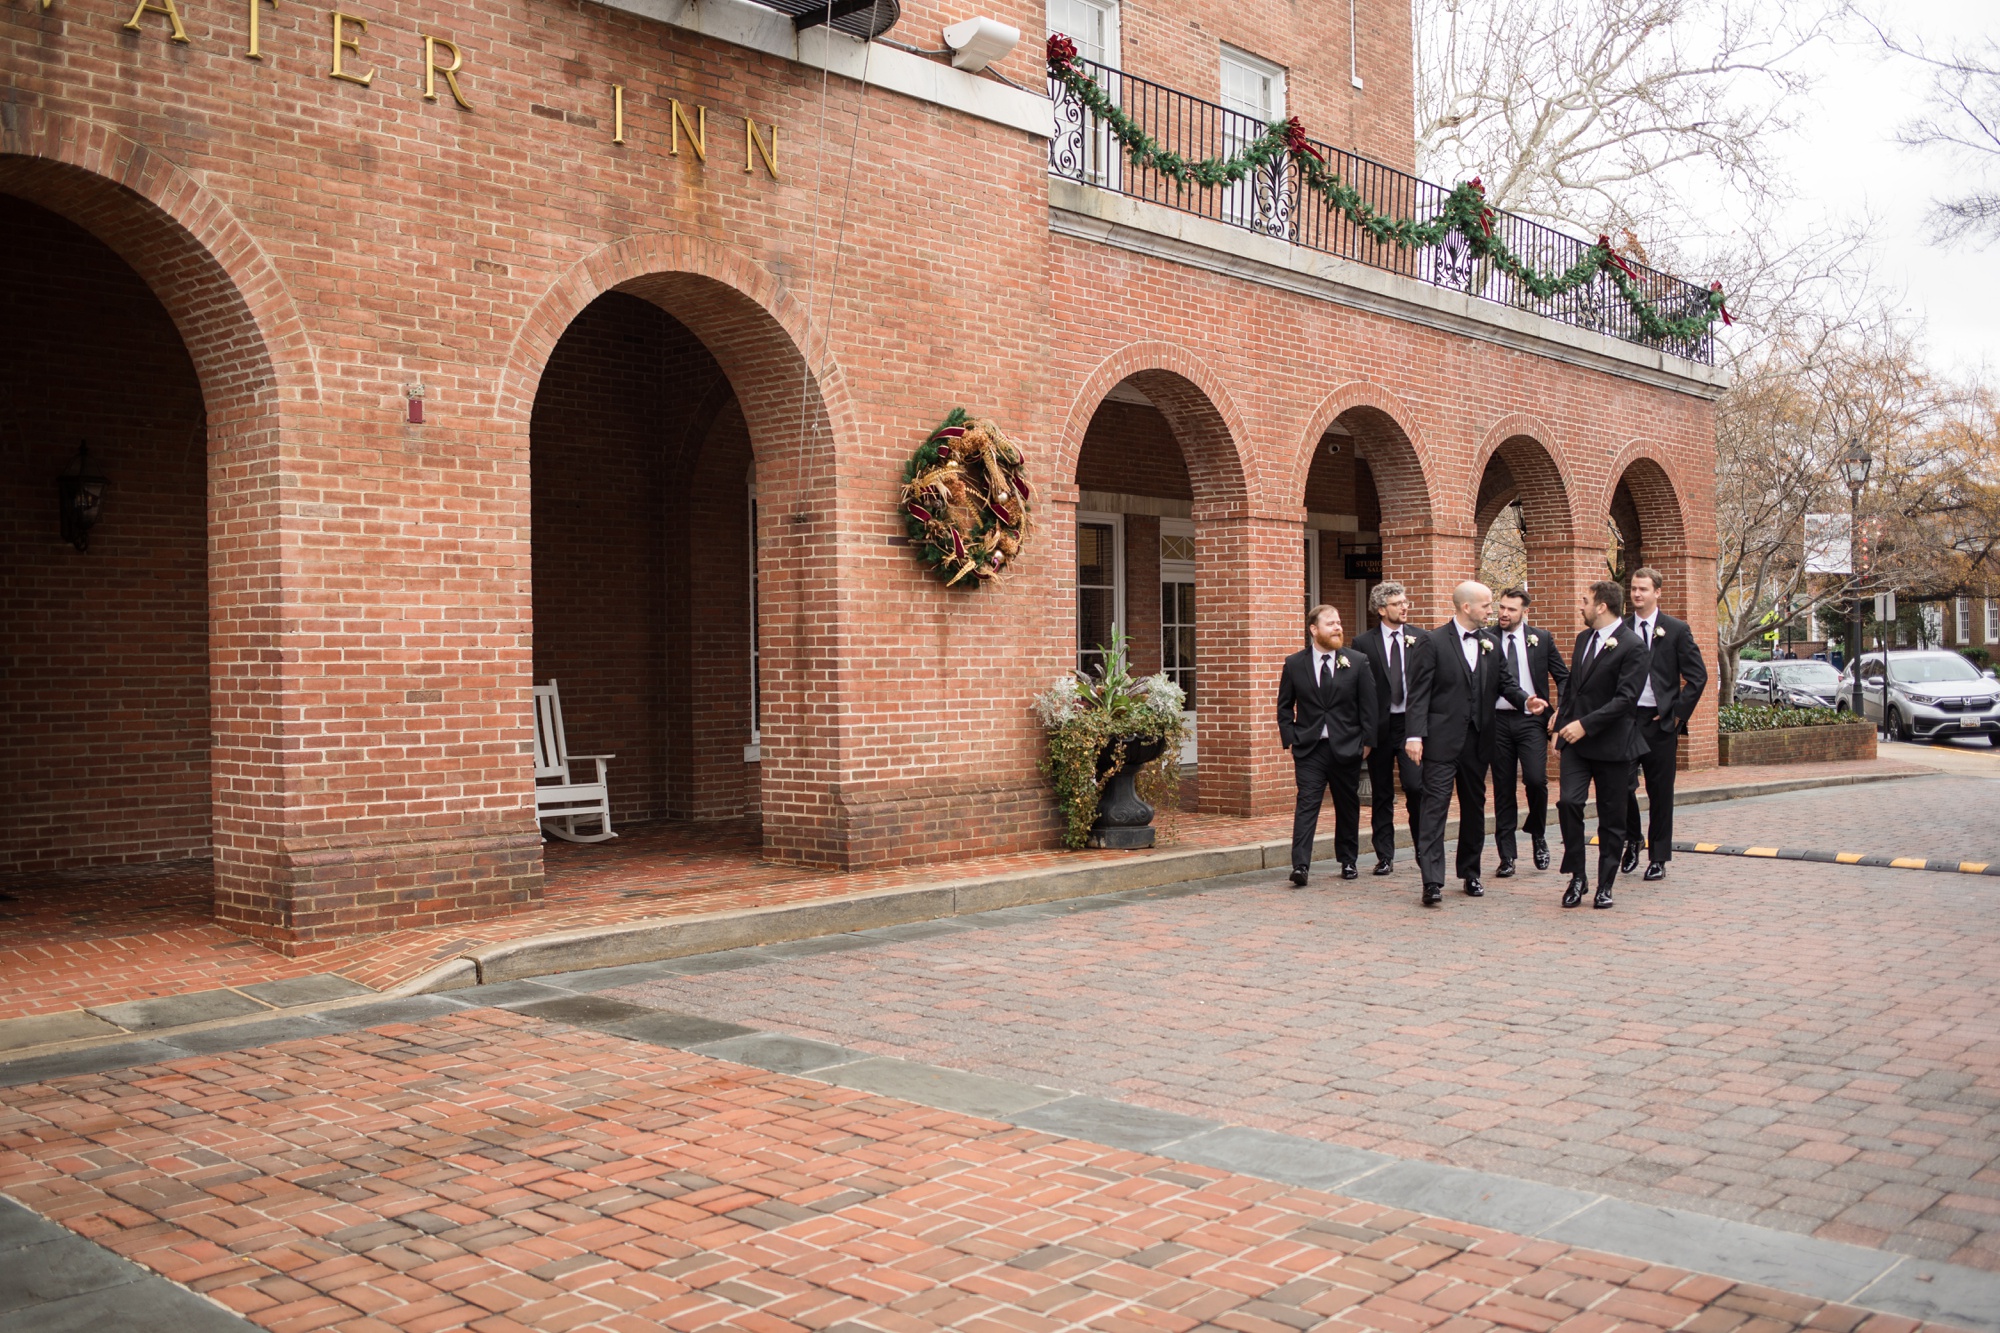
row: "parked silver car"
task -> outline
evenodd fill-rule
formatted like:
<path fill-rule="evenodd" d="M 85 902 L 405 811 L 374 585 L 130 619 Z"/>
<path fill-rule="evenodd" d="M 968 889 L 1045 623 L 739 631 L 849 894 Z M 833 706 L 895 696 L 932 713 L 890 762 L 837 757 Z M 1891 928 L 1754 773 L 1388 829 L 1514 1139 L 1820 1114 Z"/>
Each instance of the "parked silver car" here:
<path fill-rule="evenodd" d="M 1932 740 L 1950 736 L 1986 736 L 1990 744 L 2000 747 L 2000 686 L 1990 672 L 1982 673 L 1963 656 L 1948 650 L 1891 651 L 1887 656 L 1887 732 L 1896 740 Z M 1865 716 L 1881 725 L 1884 712 L 1884 653 L 1873 651 L 1860 659 Z M 1850 707 L 1853 690 L 1852 666 L 1842 673 L 1841 708 Z"/>
<path fill-rule="evenodd" d="M 1741 664 L 1735 687 L 1735 702 L 1803 708 L 1836 708 L 1841 676 L 1829 663 L 1813 660 L 1780 660 Z"/>

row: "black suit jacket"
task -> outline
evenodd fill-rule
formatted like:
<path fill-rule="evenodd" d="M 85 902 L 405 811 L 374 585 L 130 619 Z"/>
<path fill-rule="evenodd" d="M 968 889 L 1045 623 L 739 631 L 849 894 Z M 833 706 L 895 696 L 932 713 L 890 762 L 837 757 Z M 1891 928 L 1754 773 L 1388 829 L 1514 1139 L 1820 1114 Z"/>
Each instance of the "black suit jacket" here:
<path fill-rule="evenodd" d="M 1528 697 L 1503 659 L 1492 633 L 1481 629 L 1476 671 L 1468 672 L 1460 645 L 1460 630 L 1455 618 L 1424 636 L 1429 644 L 1413 664 L 1409 710 L 1406 721 L 1406 736 L 1424 739 L 1424 762 L 1456 763 L 1464 744 L 1468 726 L 1475 732 L 1482 757 L 1491 757 L 1495 700 L 1504 697 L 1523 710 Z"/>
<path fill-rule="evenodd" d="M 1684 731 L 1708 683 L 1708 674 L 1698 645 L 1688 623 L 1661 612 L 1657 615 L 1650 660 L 1655 707 L 1652 711 L 1659 724 L 1676 733 Z M 1626 622 L 1628 628 L 1636 625 L 1636 617 L 1628 615 Z"/>
<path fill-rule="evenodd" d="M 1524 638 L 1527 678 L 1520 682 L 1524 690 L 1553 704 L 1550 686 L 1552 680 L 1558 688 L 1565 686 L 1570 673 L 1553 635 L 1530 624 L 1520 626 Z M 1504 652 L 1504 637 L 1497 629 L 1492 634 L 1496 642 L 1496 651 Z M 1545 728 L 1555 712 L 1552 708 L 1539 717 Z"/>
<path fill-rule="evenodd" d="M 1649 748 L 1638 732 L 1636 703 L 1646 675 L 1647 657 L 1635 632 L 1622 621 L 1606 647 L 1586 666 L 1581 662 L 1594 629 L 1580 633 L 1573 648 L 1577 666 L 1570 671 L 1555 722 L 1558 731 L 1572 721 L 1581 721 L 1585 735 L 1571 746 L 1580 757 L 1608 761 L 1632 760 L 1648 752 Z M 1568 745 L 1558 737 L 1558 748 Z"/>
<path fill-rule="evenodd" d="M 1297 751 L 1307 750 L 1320 741 L 1323 726 L 1327 730 L 1336 756 L 1358 759 L 1363 746 L 1374 746 L 1378 723 L 1374 677 L 1364 658 L 1349 647 L 1335 650 L 1331 688 L 1322 693 L 1315 675 L 1315 649 L 1300 650 L 1285 659 L 1278 688 L 1277 719 L 1284 745 Z"/>
<path fill-rule="evenodd" d="M 1389 711 L 1392 695 L 1389 674 L 1389 655 L 1384 626 L 1378 626 L 1355 637 L 1351 648 L 1367 658 L 1372 668 L 1381 727 L 1386 727 L 1391 716 Z M 1428 646 L 1428 636 L 1406 624 L 1399 632 L 1406 637 L 1402 655 L 1406 688 L 1405 693 L 1406 705 L 1408 698 L 1407 684 L 1412 677 L 1412 664 L 1420 646 Z"/>

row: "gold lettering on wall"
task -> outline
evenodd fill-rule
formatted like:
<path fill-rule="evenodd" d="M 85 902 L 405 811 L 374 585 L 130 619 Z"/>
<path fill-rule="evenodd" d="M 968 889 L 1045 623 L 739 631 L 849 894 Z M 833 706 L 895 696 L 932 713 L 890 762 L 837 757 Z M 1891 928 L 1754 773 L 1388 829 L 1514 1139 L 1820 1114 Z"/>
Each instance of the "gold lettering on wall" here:
<path fill-rule="evenodd" d="M 765 168 L 771 179 L 779 179 L 776 157 L 778 144 L 778 126 L 769 125 L 770 140 L 767 146 L 759 133 L 757 125 L 753 118 L 745 117 L 745 146 L 744 173 L 752 173 L 754 168 L 753 151 L 755 157 L 761 157 Z"/>
<path fill-rule="evenodd" d="M 611 141 L 614 145 L 621 145 L 625 142 L 624 137 L 624 89 L 622 85 L 612 85 L 612 117 L 613 129 Z"/>
<path fill-rule="evenodd" d="M 425 65 L 423 98 L 436 102 L 435 75 L 442 74 L 453 99 L 461 109 L 472 110 L 471 104 L 464 98 L 455 77 L 463 63 L 462 52 L 449 40 L 425 35 L 423 39 Z M 441 47 L 451 52 L 451 62 L 447 67 L 436 64 L 436 50 Z"/>
<path fill-rule="evenodd" d="M 248 0 L 248 38 L 245 56 L 250 59 L 261 60 L 262 56 L 260 48 L 260 24 L 261 6 L 266 0 Z M 268 0 L 275 10 L 280 0 Z"/>
<path fill-rule="evenodd" d="M 364 76 L 347 72 L 343 67 L 343 55 L 348 52 L 358 53 L 358 39 L 345 36 L 344 25 L 351 23 L 364 34 L 368 25 L 366 20 L 337 11 L 330 11 L 333 46 L 329 76 L 333 78 L 353 82 L 365 87 L 370 85 L 375 74 L 373 68 Z M 173 0 L 165 0 L 170 5 Z"/>
<path fill-rule="evenodd" d="M 691 124 L 680 101 L 673 98 L 670 102 L 672 123 L 671 128 L 672 137 L 670 155 L 679 155 L 681 130 L 685 129 L 698 159 L 705 164 L 706 107 L 696 106 L 697 120 Z"/>
<path fill-rule="evenodd" d="M 170 39 L 181 44 L 190 42 L 173 0 L 139 0 L 130 20 L 122 26 L 125 31 L 142 32 L 141 20 L 147 12 L 157 13 L 166 17 L 171 24 Z"/>

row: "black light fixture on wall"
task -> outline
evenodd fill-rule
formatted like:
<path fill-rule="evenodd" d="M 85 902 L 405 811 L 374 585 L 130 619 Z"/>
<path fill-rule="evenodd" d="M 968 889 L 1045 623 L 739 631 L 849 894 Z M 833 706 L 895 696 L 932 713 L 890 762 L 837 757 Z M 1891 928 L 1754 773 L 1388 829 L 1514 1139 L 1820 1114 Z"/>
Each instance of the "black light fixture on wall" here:
<path fill-rule="evenodd" d="M 111 484 L 108 478 L 90 473 L 87 442 L 82 442 L 74 462 L 58 477 L 61 535 L 80 551 L 88 550 L 90 529 L 99 521 L 104 500 Z"/>

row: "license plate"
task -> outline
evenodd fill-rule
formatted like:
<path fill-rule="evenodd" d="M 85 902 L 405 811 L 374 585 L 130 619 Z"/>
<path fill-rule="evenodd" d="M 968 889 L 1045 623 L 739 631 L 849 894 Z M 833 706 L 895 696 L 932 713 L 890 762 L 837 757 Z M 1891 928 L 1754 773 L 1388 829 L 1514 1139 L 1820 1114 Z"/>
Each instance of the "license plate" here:
<path fill-rule="evenodd" d="M 1980 719 L 1968 717 L 1961 719 L 1960 723 L 1961 727 L 1970 728 L 1978 728 L 1980 725 Z"/>

